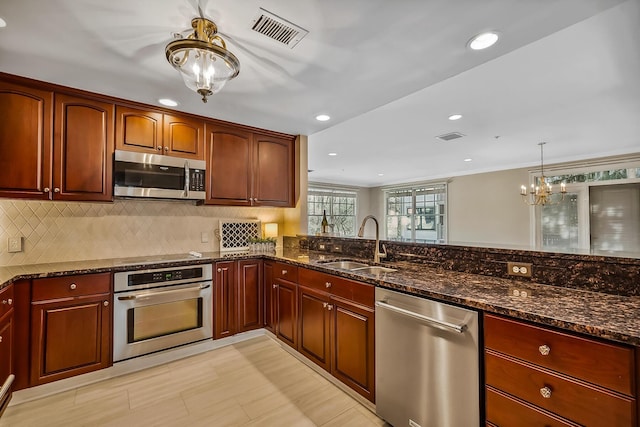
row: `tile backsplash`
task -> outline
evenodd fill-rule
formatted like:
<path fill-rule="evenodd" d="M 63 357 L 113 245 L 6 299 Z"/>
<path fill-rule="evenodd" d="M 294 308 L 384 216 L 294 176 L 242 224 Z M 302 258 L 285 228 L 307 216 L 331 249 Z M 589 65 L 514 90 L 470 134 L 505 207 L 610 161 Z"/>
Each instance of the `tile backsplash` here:
<path fill-rule="evenodd" d="M 184 202 L 145 200 L 117 200 L 112 203 L 65 202 L 9 200 L 0 200 L 0 266 L 95 259 L 180 253 L 192 251 L 218 251 L 220 246 L 214 230 L 218 228 L 220 219 L 259 219 L 263 222 L 274 222 L 282 224 L 284 216 L 282 208 L 265 208 L 198 206 Z M 23 237 L 23 252 L 8 253 L 8 238 Z M 208 238 L 208 242 L 202 242 L 203 232 Z"/>

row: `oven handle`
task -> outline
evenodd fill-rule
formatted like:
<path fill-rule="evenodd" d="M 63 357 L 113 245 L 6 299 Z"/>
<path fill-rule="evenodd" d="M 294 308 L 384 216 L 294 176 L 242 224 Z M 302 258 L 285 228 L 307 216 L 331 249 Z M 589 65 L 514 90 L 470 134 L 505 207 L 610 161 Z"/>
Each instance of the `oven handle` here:
<path fill-rule="evenodd" d="M 169 293 L 178 293 L 197 290 L 203 290 L 211 287 L 210 283 L 205 285 L 201 285 L 196 287 L 189 288 L 185 288 L 174 290 L 147 292 L 143 293 L 124 296 L 119 296 L 117 300 L 124 301 L 129 300 L 133 300 L 144 297 L 150 297 L 160 295 L 160 294 L 165 295 Z"/>

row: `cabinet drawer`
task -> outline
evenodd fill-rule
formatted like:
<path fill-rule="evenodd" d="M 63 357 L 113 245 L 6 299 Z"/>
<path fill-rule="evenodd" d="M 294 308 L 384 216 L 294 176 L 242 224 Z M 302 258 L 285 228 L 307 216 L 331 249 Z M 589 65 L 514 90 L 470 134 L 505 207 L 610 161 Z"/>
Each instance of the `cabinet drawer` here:
<path fill-rule="evenodd" d="M 32 301 L 40 301 L 89 295 L 109 293 L 111 290 L 111 277 L 110 273 L 101 273 L 97 274 L 93 274 L 59 277 L 33 280 L 32 287 Z"/>
<path fill-rule="evenodd" d="M 634 397 L 634 354 L 631 348 L 620 345 L 611 344 L 554 331 L 520 322 L 491 315 L 485 315 L 484 338 L 486 347 L 529 362 L 626 394 Z M 548 354 L 542 354 L 548 350 Z"/>
<path fill-rule="evenodd" d="M 276 262 L 275 261 L 273 271 L 273 279 L 281 279 L 286 280 L 290 282 L 297 283 L 298 281 L 298 267 L 284 263 Z"/>
<path fill-rule="evenodd" d="M 494 425 L 500 427 L 535 427 L 539 426 L 558 427 L 577 427 L 578 425 L 549 413 L 543 411 L 491 388 L 487 386 L 485 395 L 486 407 L 486 418 L 489 425 Z"/>
<path fill-rule="evenodd" d="M 299 274 L 299 284 L 327 292 L 333 295 L 337 296 L 371 307 L 374 305 L 374 299 L 375 287 L 369 284 L 363 283 L 316 271 L 307 269 L 300 269 Z"/>
<path fill-rule="evenodd" d="M 486 384 L 496 388 L 539 407 L 581 424 L 600 426 L 608 425 L 623 426 L 631 426 L 635 418 L 635 400 L 624 396 L 615 394 L 556 374 L 490 351 L 485 352 L 485 374 Z M 548 392 L 547 397 L 543 397 L 543 389 Z"/>
<path fill-rule="evenodd" d="M 10 286 L 3 288 L 5 289 L 0 290 L 0 318 L 5 314 L 10 311 L 13 307 L 15 303 L 14 296 L 14 292 L 13 285 L 8 285 Z"/>

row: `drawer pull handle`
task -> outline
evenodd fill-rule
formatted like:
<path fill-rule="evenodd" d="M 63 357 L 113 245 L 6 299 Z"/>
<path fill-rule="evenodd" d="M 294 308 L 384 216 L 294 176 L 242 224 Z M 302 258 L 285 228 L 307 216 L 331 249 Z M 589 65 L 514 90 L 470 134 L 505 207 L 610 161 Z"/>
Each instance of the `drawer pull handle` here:
<path fill-rule="evenodd" d="M 74 283 L 72 283 L 71 285 L 70 283 L 70 288 L 71 290 L 75 290 L 77 287 L 78 286 Z"/>
<path fill-rule="evenodd" d="M 548 399 L 551 397 L 552 392 L 550 388 L 546 386 L 542 388 L 541 387 L 540 392 L 543 398 Z"/>
<path fill-rule="evenodd" d="M 326 288 L 331 288 L 332 284 L 330 282 L 326 282 L 325 285 Z"/>
<path fill-rule="evenodd" d="M 8 300 L 4 300 L 3 299 L 2 304 L 7 305 L 12 305 L 13 301 L 12 299 L 6 299 Z"/>
<path fill-rule="evenodd" d="M 549 355 L 550 351 L 550 347 L 547 345 L 541 345 L 539 348 L 539 350 L 540 354 L 544 356 Z"/>

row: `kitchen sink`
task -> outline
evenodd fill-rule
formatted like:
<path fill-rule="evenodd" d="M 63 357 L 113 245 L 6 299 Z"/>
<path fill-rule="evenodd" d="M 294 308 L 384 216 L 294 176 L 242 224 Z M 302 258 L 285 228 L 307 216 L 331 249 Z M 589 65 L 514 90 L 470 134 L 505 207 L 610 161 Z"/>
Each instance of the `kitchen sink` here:
<path fill-rule="evenodd" d="M 328 267 L 337 268 L 341 269 L 352 270 L 369 267 L 369 265 L 364 263 L 357 262 L 355 261 L 343 260 L 341 261 L 337 261 L 322 263 L 323 266 Z"/>
<path fill-rule="evenodd" d="M 378 273 L 385 273 L 398 271 L 396 269 L 380 266 L 367 266 L 365 267 L 354 268 L 350 270 L 354 272 L 367 273 L 375 274 Z"/>

